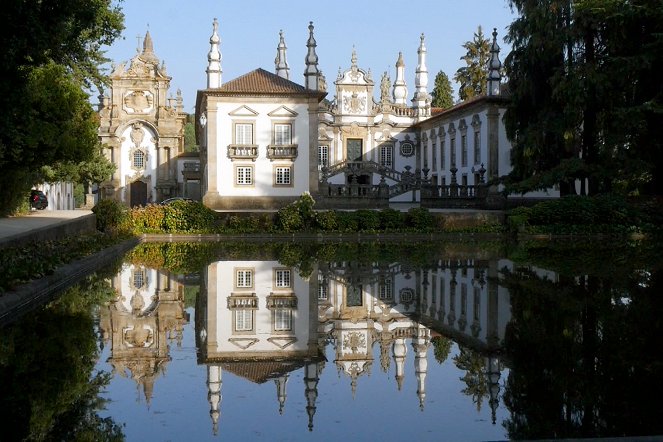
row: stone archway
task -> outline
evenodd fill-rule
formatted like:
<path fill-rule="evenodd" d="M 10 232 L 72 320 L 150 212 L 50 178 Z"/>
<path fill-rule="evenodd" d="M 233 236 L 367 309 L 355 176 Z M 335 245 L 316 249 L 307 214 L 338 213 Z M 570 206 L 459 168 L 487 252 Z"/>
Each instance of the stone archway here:
<path fill-rule="evenodd" d="M 130 207 L 143 206 L 147 205 L 147 183 L 140 180 L 138 180 L 131 183 L 130 188 Z"/>

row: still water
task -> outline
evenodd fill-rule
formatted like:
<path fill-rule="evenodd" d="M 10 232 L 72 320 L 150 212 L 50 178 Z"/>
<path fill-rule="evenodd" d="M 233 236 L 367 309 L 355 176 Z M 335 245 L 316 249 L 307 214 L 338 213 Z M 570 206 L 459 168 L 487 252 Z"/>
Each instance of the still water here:
<path fill-rule="evenodd" d="M 166 441 L 239 440 L 443 440 L 462 441 L 549 438 L 663 435 L 663 350 L 660 342 L 663 312 L 661 257 L 658 247 L 569 244 L 527 245 L 437 243 L 415 244 L 232 244 L 168 244 L 142 244 L 112 268 L 99 271 L 45 308 L 0 331 L 0 415 L 5 439 Z"/>

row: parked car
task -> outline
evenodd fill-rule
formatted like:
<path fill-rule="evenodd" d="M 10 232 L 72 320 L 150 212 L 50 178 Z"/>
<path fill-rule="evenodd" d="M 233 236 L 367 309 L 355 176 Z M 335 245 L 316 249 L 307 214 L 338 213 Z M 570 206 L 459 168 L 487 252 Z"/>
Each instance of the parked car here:
<path fill-rule="evenodd" d="M 185 197 L 173 197 L 164 200 L 159 204 L 163 205 L 167 205 L 171 204 L 176 201 L 194 202 L 195 200 Z"/>
<path fill-rule="evenodd" d="M 29 200 L 31 208 L 39 210 L 43 210 L 48 207 L 48 200 L 46 196 L 42 191 L 32 189 Z"/>

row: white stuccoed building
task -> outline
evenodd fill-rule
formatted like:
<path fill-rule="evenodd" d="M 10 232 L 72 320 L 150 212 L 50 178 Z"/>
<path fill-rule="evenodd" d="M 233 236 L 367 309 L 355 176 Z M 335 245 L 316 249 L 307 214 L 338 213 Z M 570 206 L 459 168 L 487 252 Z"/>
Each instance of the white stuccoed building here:
<path fill-rule="evenodd" d="M 197 136 L 201 149 L 202 186 L 203 202 L 212 209 L 278 209 L 307 191 L 311 193 L 320 207 L 341 208 L 377 208 L 400 202 L 419 204 L 426 207 L 502 207 L 505 203 L 498 186 L 486 183 L 510 172 L 510 146 L 502 120 L 509 100 L 502 93 L 497 33 L 493 32 L 486 94 L 445 109 L 432 108 L 428 86 L 427 53 L 424 34 L 420 35 L 413 97 L 408 105 L 408 87 L 405 80 L 406 66 L 402 52 L 398 54 L 394 84 L 386 71 L 380 79 L 378 100 L 374 97 L 375 82 L 370 71 L 359 67 L 357 53 L 353 48 L 348 69 L 339 71 L 332 90 L 328 91 L 326 79 L 318 67 L 313 23 L 309 24 L 303 86 L 291 81 L 284 38 L 282 32 L 277 47 L 274 74 L 260 68 L 226 83 L 222 82 L 221 41 L 218 22 L 215 18 L 208 57 L 207 88 L 198 92 L 196 110 Z M 531 198 L 559 197 L 559 191 L 552 190 L 525 195 Z"/>

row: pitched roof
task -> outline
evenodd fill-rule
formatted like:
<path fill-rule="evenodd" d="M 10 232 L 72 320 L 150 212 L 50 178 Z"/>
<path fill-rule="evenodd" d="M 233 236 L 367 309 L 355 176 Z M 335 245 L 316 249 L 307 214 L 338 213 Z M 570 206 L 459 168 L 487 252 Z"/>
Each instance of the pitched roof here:
<path fill-rule="evenodd" d="M 259 68 L 221 85 L 217 91 L 245 94 L 316 94 L 319 92 L 308 90 L 302 86 L 289 80 L 278 76 L 261 68 Z"/>
<path fill-rule="evenodd" d="M 249 361 L 241 362 L 227 362 L 220 364 L 223 369 L 236 375 L 244 378 L 258 384 L 261 384 L 271 379 L 274 379 L 303 367 L 306 363 L 303 359 L 298 361 L 257 361 L 253 362 Z"/>

